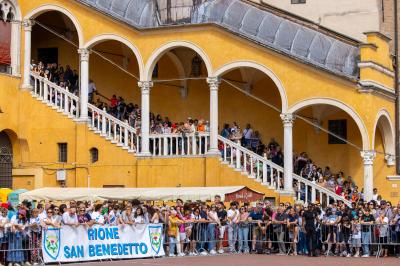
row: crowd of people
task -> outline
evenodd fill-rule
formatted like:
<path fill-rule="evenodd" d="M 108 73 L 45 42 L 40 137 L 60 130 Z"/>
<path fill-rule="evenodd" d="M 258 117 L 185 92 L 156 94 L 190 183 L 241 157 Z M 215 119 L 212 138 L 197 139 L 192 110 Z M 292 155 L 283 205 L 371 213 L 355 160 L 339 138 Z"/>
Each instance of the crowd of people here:
<path fill-rule="evenodd" d="M 63 88 L 68 88 L 71 93 L 78 94 L 79 90 L 79 75 L 77 69 L 71 69 L 70 65 L 66 65 L 66 67 L 60 66 L 56 63 L 48 63 L 46 64 L 41 61 L 37 63 L 32 62 L 31 67 L 31 71 L 39 76 L 47 78 L 49 81 L 58 85 Z"/>
<path fill-rule="evenodd" d="M 289 203 L 281 203 L 276 207 L 268 200 L 251 203 L 223 202 L 217 194 L 212 202 L 184 202 L 180 199 L 170 204 L 151 205 L 136 200 L 120 202 L 108 201 L 97 203 L 71 201 L 66 204 L 56 204 L 49 202 L 34 204 L 24 201 L 14 209 L 9 203 L 1 203 L 0 228 L 0 263 L 12 266 L 38 264 L 41 259 L 41 239 L 42 229 L 57 228 L 64 226 L 82 226 L 89 227 L 101 225 L 118 226 L 132 226 L 149 223 L 160 223 L 164 225 L 164 233 L 163 242 L 166 253 L 170 257 L 181 256 L 212 255 L 226 253 L 255 253 L 285 255 L 331 256 L 354 257 L 375 255 L 383 257 L 392 256 L 400 256 L 400 200 L 396 206 L 385 200 L 365 202 L 361 200 L 350 207 L 340 202 L 331 202 L 325 209 L 319 204 L 304 204 L 298 201 L 293 206 Z"/>

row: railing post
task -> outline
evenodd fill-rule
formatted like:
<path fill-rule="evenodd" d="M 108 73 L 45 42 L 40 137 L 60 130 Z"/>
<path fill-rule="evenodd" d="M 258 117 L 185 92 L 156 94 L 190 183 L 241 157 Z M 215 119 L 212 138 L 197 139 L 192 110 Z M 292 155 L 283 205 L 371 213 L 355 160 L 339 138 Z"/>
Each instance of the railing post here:
<path fill-rule="evenodd" d="M 316 189 L 315 187 L 316 183 L 314 179 L 313 181 L 311 182 L 315 185 L 311 187 L 311 203 L 315 203 L 316 201 Z"/>
<path fill-rule="evenodd" d="M 124 133 L 124 146 L 127 147 L 129 146 L 129 139 L 128 132 L 129 134 L 128 129 L 128 120 L 125 120 Z"/>
<path fill-rule="evenodd" d="M 67 115 L 69 112 L 69 98 L 68 93 L 69 91 L 67 87 L 66 88 L 66 92 L 68 92 L 64 94 L 64 110 Z"/>
<path fill-rule="evenodd" d="M 192 155 L 196 155 L 197 153 L 197 148 L 196 135 L 197 134 L 193 133 L 192 138 Z M 199 150 L 199 154 L 201 154 L 201 146 L 200 144 Z M 200 135 L 199 138 L 200 139 L 201 139 Z"/>
<path fill-rule="evenodd" d="M 102 122 L 102 135 L 106 136 L 106 130 L 107 126 L 106 119 L 106 108 L 104 107 L 103 106 Z"/>
<path fill-rule="evenodd" d="M 241 168 L 241 152 L 239 148 L 236 148 L 236 169 L 240 170 Z M 240 140 L 238 140 L 237 143 L 238 146 L 240 146 Z"/>
<path fill-rule="evenodd" d="M 44 101 L 47 102 L 48 102 L 48 84 L 47 82 L 48 80 L 46 76 L 44 79 L 43 77 L 43 94 L 39 96 L 42 96 Z M 51 98 L 51 95 L 50 96 Z"/>
<path fill-rule="evenodd" d="M 169 137 L 165 136 L 163 138 L 163 155 L 166 156 L 168 155 L 168 138 Z"/>
<path fill-rule="evenodd" d="M 264 185 L 267 184 L 267 165 L 265 161 L 263 161 L 262 170 L 262 182 Z M 263 156 L 264 160 L 267 160 L 267 156 L 265 152 Z"/>

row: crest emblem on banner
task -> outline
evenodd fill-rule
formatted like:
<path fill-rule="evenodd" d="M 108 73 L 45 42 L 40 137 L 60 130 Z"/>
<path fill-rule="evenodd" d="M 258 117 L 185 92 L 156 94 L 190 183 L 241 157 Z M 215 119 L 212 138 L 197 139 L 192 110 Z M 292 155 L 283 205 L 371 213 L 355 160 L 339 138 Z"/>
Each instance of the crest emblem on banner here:
<path fill-rule="evenodd" d="M 150 238 L 150 242 L 152 250 L 156 253 L 156 256 L 159 252 L 161 247 L 162 241 L 162 226 L 160 225 L 158 226 L 148 226 L 149 234 Z"/>
<path fill-rule="evenodd" d="M 58 258 L 60 251 L 60 229 L 54 228 L 49 228 L 46 230 L 44 230 L 43 241 L 43 247 L 48 256 L 54 260 Z"/>

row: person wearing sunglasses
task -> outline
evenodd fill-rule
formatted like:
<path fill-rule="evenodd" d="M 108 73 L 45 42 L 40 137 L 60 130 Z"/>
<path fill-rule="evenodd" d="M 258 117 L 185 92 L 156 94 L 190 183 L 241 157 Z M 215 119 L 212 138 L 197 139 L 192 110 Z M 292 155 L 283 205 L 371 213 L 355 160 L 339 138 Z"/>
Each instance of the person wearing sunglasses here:
<path fill-rule="evenodd" d="M 46 228 L 46 229 L 50 227 L 60 228 L 61 226 L 61 224 L 58 220 L 57 222 L 57 217 L 53 216 L 54 212 L 52 208 L 50 208 L 46 211 L 47 217 L 43 219 L 41 223 L 42 227 Z"/>
<path fill-rule="evenodd" d="M 78 210 L 77 219 L 79 224 L 88 226 L 92 226 L 94 222 L 91 217 L 89 213 L 86 212 L 86 208 L 85 204 L 81 203 L 78 208 Z"/>

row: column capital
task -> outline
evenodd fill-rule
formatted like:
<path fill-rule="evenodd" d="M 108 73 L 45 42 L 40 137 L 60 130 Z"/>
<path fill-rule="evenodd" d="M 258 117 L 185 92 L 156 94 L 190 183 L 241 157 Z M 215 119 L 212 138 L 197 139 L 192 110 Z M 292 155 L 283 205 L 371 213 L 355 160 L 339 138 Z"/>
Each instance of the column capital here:
<path fill-rule="evenodd" d="M 152 81 L 140 81 L 139 80 L 138 85 L 141 89 L 142 93 L 149 93 L 151 88 L 154 85 Z"/>
<path fill-rule="evenodd" d="M 221 82 L 220 78 L 218 77 L 208 77 L 207 79 L 207 83 L 208 83 L 211 90 L 218 90 L 218 87 Z"/>
<path fill-rule="evenodd" d="M 25 31 L 32 31 L 32 26 L 34 25 L 34 21 L 33 21 L 29 19 L 26 19 L 22 21 L 22 25 L 23 25 Z"/>
<path fill-rule="evenodd" d="M 80 60 L 83 61 L 87 61 L 89 60 L 90 50 L 85 48 L 81 48 L 77 50 L 79 51 L 78 52 L 80 55 Z"/>
<path fill-rule="evenodd" d="M 376 155 L 375 151 L 371 150 L 365 150 L 360 152 L 362 159 L 363 157 L 364 165 L 373 165 L 373 162 Z"/>
<path fill-rule="evenodd" d="M 295 119 L 295 115 L 291 113 L 282 113 L 280 116 L 282 120 L 284 125 L 287 126 L 292 126 L 293 123 Z"/>
<path fill-rule="evenodd" d="M 390 154 L 386 154 L 385 156 L 385 160 L 386 160 L 388 166 L 394 166 L 396 162 L 395 163 L 396 158 L 395 155 Z"/>

